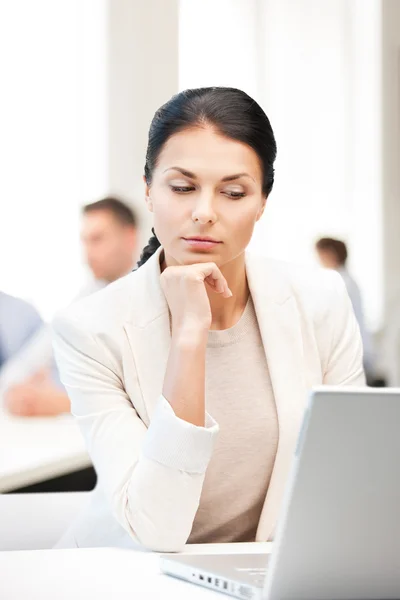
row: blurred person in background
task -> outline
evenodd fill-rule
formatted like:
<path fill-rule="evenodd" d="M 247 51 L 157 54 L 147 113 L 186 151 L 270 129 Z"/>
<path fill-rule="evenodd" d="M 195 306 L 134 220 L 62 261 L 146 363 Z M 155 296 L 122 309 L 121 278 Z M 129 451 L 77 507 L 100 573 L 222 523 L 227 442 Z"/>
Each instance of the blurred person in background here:
<path fill-rule="evenodd" d="M 134 267 L 137 248 L 138 229 L 136 216 L 132 209 L 124 202 L 115 197 L 110 196 L 96 202 L 86 205 L 83 210 L 81 237 L 86 261 L 90 269 L 93 278 L 78 296 L 83 297 L 128 274 Z"/>
<path fill-rule="evenodd" d="M 373 347 L 371 336 L 366 328 L 363 309 L 363 304 L 359 287 L 356 282 L 350 274 L 347 267 L 348 251 L 345 243 L 340 240 L 326 237 L 318 240 L 315 246 L 320 263 L 325 268 L 336 270 L 342 277 L 353 306 L 354 313 L 358 322 L 363 343 L 364 355 L 364 366 L 368 384 L 371 384 L 375 378 L 375 363 Z"/>
<path fill-rule="evenodd" d="M 85 260 L 91 272 L 91 278 L 78 295 L 78 299 L 87 296 L 103 288 L 110 283 L 129 273 L 134 267 L 137 248 L 137 218 L 133 211 L 126 203 L 115 197 L 109 196 L 83 207 L 81 236 Z M 54 363 L 50 331 L 36 312 L 37 332 L 27 342 L 21 352 L 14 355 L 12 363 L 8 365 L 7 374 L 3 379 L 3 393 L 6 407 L 11 413 L 23 416 L 50 416 L 70 411 L 70 403 L 64 388 L 59 380 L 57 367 Z M 7 316 L 4 310 L 4 319 L 8 320 L 10 341 L 15 334 L 11 331 L 17 324 L 15 319 L 10 322 L 11 308 Z M 25 309 L 27 316 L 29 304 Z"/>
<path fill-rule="evenodd" d="M 18 353 L 25 344 L 42 326 L 43 322 L 37 310 L 29 303 L 21 299 L 0 291 L 0 373 L 2 368 L 12 356 Z"/>
<path fill-rule="evenodd" d="M 57 371 L 51 367 L 52 352 L 46 341 L 49 334 L 44 323 L 37 310 L 29 303 L 19 298 L 0 292 L 0 392 L 4 400 L 5 406 L 15 414 L 31 415 L 38 414 L 56 414 L 69 410 L 69 401 L 58 379 Z M 33 347 L 36 351 L 32 352 Z"/>

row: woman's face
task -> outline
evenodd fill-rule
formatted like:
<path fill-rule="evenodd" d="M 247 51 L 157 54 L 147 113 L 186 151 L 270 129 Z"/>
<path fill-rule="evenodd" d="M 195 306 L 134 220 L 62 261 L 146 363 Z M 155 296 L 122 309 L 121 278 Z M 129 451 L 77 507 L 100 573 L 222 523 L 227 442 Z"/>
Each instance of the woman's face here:
<path fill-rule="evenodd" d="M 210 127 L 187 129 L 170 137 L 159 156 L 150 187 L 146 186 L 146 200 L 150 211 L 154 213 L 154 225 L 157 236 L 164 248 L 167 266 L 205 262 L 214 262 L 221 267 L 243 254 L 251 238 L 255 224 L 260 218 L 264 210 L 266 199 L 262 192 L 262 171 L 257 154 L 246 144 L 229 139 L 217 133 Z"/>

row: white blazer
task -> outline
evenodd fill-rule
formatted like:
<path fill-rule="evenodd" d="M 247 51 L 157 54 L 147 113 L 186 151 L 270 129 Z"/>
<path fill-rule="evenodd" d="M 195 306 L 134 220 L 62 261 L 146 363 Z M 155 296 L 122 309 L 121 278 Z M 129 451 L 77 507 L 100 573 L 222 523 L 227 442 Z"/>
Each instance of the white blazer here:
<path fill-rule="evenodd" d="M 160 285 L 160 249 L 143 267 L 74 305 L 56 317 L 54 346 L 61 377 L 71 399 L 72 410 L 86 439 L 87 447 L 98 475 L 98 482 L 90 507 L 74 525 L 58 546 L 142 546 L 159 551 L 179 551 L 188 540 L 198 506 L 206 469 L 211 458 L 218 425 L 208 414 L 205 428 L 196 427 L 177 418 L 168 402 L 161 395 L 170 344 L 169 310 Z M 267 541 L 273 534 L 309 390 L 314 385 L 364 385 L 361 336 L 343 281 L 337 273 L 320 269 L 310 270 L 262 257 L 246 255 L 246 267 L 248 280 L 268 363 L 279 421 L 279 441 L 275 463 L 259 524 L 256 540 Z M 263 448 L 254 448 L 254 452 L 262 452 Z"/>

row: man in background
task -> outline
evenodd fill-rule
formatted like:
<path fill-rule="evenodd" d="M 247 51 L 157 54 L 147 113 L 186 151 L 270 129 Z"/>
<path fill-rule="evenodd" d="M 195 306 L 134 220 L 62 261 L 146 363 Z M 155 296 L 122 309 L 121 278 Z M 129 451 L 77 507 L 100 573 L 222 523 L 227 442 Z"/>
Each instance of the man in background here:
<path fill-rule="evenodd" d="M 91 272 L 91 279 L 81 291 L 77 299 L 81 298 L 101 289 L 110 283 L 131 272 L 134 267 L 137 251 L 137 219 L 131 208 L 116 197 L 107 197 L 101 200 L 85 206 L 82 211 L 82 223 L 81 236 L 85 258 Z M 36 333 L 18 351 L 14 352 L 13 358 L 4 367 L 3 390 L 5 405 L 11 413 L 26 416 L 56 415 L 70 410 L 69 399 L 59 379 L 52 352 L 50 328 L 42 323 L 38 314 Z M 5 344 L 9 344 L 13 334 L 10 330 L 5 337 Z M 0 313 L 0 319 L 6 321 L 10 318 L 4 312 L 4 318 Z M 0 388 L 2 378 L 0 373 Z"/>
<path fill-rule="evenodd" d="M 320 262 L 323 267 L 336 270 L 342 277 L 346 286 L 348 294 L 352 303 L 354 312 L 359 325 L 361 335 L 363 343 L 364 355 L 364 367 L 368 383 L 370 383 L 375 379 L 374 355 L 371 337 L 366 328 L 364 319 L 363 306 L 360 290 L 357 284 L 350 274 L 347 268 L 348 251 L 344 242 L 340 240 L 332 238 L 320 238 L 316 244 L 316 249 Z"/>
<path fill-rule="evenodd" d="M 87 295 L 128 274 L 134 267 L 137 250 L 138 232 L 137 219 L 131 208 L 115 197 L 108 197 L 86 206 L 83 209 L 81 237 L 85 255 L 86 261 L 91 271 L 93 278 L 82 291 L 79 297 Z"/>

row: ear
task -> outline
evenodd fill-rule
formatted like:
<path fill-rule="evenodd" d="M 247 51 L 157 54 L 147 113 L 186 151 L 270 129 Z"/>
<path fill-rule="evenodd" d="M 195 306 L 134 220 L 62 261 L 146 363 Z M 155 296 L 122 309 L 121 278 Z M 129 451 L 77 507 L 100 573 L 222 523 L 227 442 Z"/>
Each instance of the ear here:
<path fill-rule="evenodd" d="M 136 227 L 135 227 L 130 226 L 126 228 L 126 234 L 132 249 L 134 250 L 136 247 L 137 243 L 138 233 Z"/>
<path fill-rule="evenodd" d="M 153 204 L 150 195 L 150 187 L 147 182 L 145 176 L 143 176 L 143 178 L 145 189 L 145 199 L 147 206 L 148 210 L 151 212 L 153 212 Z"/>
<path fill-rule="evenodd" d="M 267 201 L 267 196 L 263 198 L 262 203 L 257 214 L 256 221 L 257 222 L 259 221 L 264 213 Z"/>

